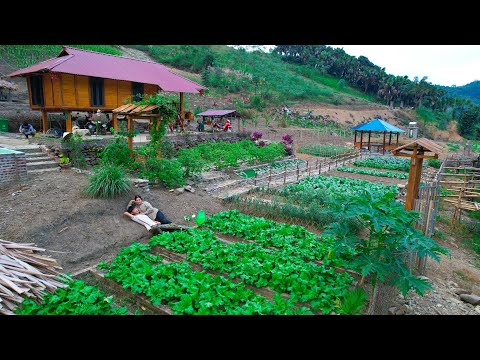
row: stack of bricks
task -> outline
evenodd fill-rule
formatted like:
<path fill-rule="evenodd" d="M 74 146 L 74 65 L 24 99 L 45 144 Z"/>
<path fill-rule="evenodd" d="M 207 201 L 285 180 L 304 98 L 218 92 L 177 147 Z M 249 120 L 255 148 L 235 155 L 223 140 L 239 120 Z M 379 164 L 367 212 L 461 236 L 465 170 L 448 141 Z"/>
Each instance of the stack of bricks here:
<path fill-rule="evenodd" d="M 27 178 L 27 165 L 26 157 L 25 153 L 6 149 L 1 149 L 4 151 L 0 151 L 0 183 L 6 183 L 18 181 L 25 181 Z"/>

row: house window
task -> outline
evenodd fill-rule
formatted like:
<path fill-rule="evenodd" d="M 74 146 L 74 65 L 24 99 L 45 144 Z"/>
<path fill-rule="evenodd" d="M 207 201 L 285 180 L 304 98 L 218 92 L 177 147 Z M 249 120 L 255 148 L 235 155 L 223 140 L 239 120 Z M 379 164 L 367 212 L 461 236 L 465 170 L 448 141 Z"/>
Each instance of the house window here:
<path fill-rule="evenodd" d="M 90 77 L 90 88 L 91 102 L 91 106 L 104 106 L 104 82 L 103 78 L 96 78 Z"/>
<path fill-rule="evenodd" d="M 141 83 L 132 82 L 132 95 L 133 101 L 141 101 L 143 97 L 144 93 L 144 85 L 145 84 Z"/>
<path fill-rule="evenodd" d="M 43 80 L 41 76 L 31 76 L 30 79 L 30 86 L 32 101 L 32 105 L 44 106 L 43 97 Z"/>

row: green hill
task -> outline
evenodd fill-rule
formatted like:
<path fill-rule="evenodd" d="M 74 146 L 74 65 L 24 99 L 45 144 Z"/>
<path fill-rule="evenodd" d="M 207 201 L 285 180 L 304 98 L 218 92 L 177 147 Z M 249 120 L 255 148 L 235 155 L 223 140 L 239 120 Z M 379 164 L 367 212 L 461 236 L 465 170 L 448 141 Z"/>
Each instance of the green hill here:
<path fill-rule="evenodd" d="M 480 104 L 480 81 L 477 80 L 463 86 L 451 86 L 453 87 L 444 86 L 442 87 L 453 97 L 461 97 L 469 100 L 476 104 Z"/>
<path fill-rule="evenodd" d="M 202 83 L 215 93 L 221 95 L 228 93 L 245 93 L 258 97 L 262 100 L 277 103 L 306 100 L 336 104 L 348 104 L 354 101 L 364 103 L 375 101 L 375 97 L 355 89 L 339 79 L 328 75 L 323 75 L 311 69 L 291 64 L 272 54 L 260 51 L 250 52 L 221 45 L 166 45 L 162 46 L 150 45 L 135 47 L 150 54 L 156 61 L 202 75 Z"/>
<path fill-rule="evenodd" d="M 244 101 L 238 107 L 254 109 L 260 112 L 269 107 L 304 102 L 340 105 L 387 105 L 395 107 L 416 109 L 419 119 L 428 117 L 429 123 L 445 130 L 451 120 L 461 120 L 460 129 L 463 136 L 472 122 L 467 119 L 462 122 L 462 117 L 466 110 L 473 107 L 475 113 L 480 113 L 480 109 L 474 108 L 474 102 L 457 97 L 457 93 L 449 93 L 465 88 L 472 99 L 480 92 L 477 82 L 461 87 L 447 89 L 429 83 L 426 77 L 410 80 L 406 77 L 388 75 L 384 69 L 374 64 L 364 56 L 355 57 L 348 54 L 343 50 L 324 45 L 278 45 L 269 53 L 258 51 L 249 52 L 224 45 L 124 45 L 142 51 L 158 62 L 192 73 L 197 81 L 208 87 L 208 94 L 220 97 L 229 94 L 241 95 Z M 0 45 L 0 60 L 12 66 L 19 68 L 56 56 L 60 51 L 62 45 Z M 118 45 L 74 45 L 74 47 L 117 55 L 122 54 Z M 476 117 L 472 123 L 477 124 Z"/>
<path fill-rule="evenodd" d="M 20 68 L 27 67 L 35 63 L 43 61 L 56 56 L 62 51 L 62 45 L 0 45 L 0 58 L 10 65 Z M 82 49 L 116 55 L 121 55 L 121 53 L 115 46 L 107 45 L 68 45 L 70 46 Z"/>

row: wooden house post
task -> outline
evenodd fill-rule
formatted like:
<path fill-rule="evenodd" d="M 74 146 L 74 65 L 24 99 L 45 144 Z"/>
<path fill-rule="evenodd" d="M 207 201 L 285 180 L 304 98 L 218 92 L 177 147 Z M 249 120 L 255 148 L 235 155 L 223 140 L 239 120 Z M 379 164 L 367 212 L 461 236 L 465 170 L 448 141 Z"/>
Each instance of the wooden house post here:
<path fill-rule="evenodd" d="M 363 131 L 359 131 L 361 132 L 360 143 L 360 149 L 359 147 L 360 151 L 361 151 L 363 144 Z"/>
<path fill-rule="evenodd" d="M 41 111 L 42 125 L 42 132 L 45 134 L 48 129 L 48 115 L 46 111 L 47 110 L 42 109 Z"/>
<path fill-rule="evenodd" d="M 72 111 L 70 110 L 67 111 L 66 128 L 66 132 L 72 132 L 72 115 L 71 117 Z"/>
<path fill-rule="evenodd" d="M 184 118 L 184 93 L 182 92 L 180 92 L 180 115 L 183 120 Z"/>
<path fill-rule="evenodd" d="M 354 133 L 354 149 L 356 145 L 357 134 L 357 130 L 355 130 Z"/>

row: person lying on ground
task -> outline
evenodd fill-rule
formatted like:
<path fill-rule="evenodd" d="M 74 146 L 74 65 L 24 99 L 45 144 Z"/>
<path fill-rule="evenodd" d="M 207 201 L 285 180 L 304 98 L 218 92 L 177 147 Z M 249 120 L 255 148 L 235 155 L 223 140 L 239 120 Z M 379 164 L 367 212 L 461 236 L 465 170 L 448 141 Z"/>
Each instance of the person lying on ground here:
<path fill-rule="evenodd" d="M 137 208 L 134 204 L 128 208 L 126 212 L 124 212 L 124 215 L 128 217 L 132 220 L 146 227 L 146 228 L 149 232 L 158 233 L 159 231 L 160 230 L 156 227 L 161 223 L 153 220 L 148 217 L 148 216 L 144 214 L 140 214 L 138 207 Z"/>
<path fill-rule="evenodd" d="M 147 201 L 143 201 L 143 198 L 139 195 L 135 195 L 134 199 L 129 201 L 127 206 L 127 210 L 130 206 L 134 205 L 139 208 L 140 214 L 144 214 L 148 216 L 152 220 L 158 221 L 162 224 L 168 224 L 172 223 L 159 209 L 154 207 Z"/>

